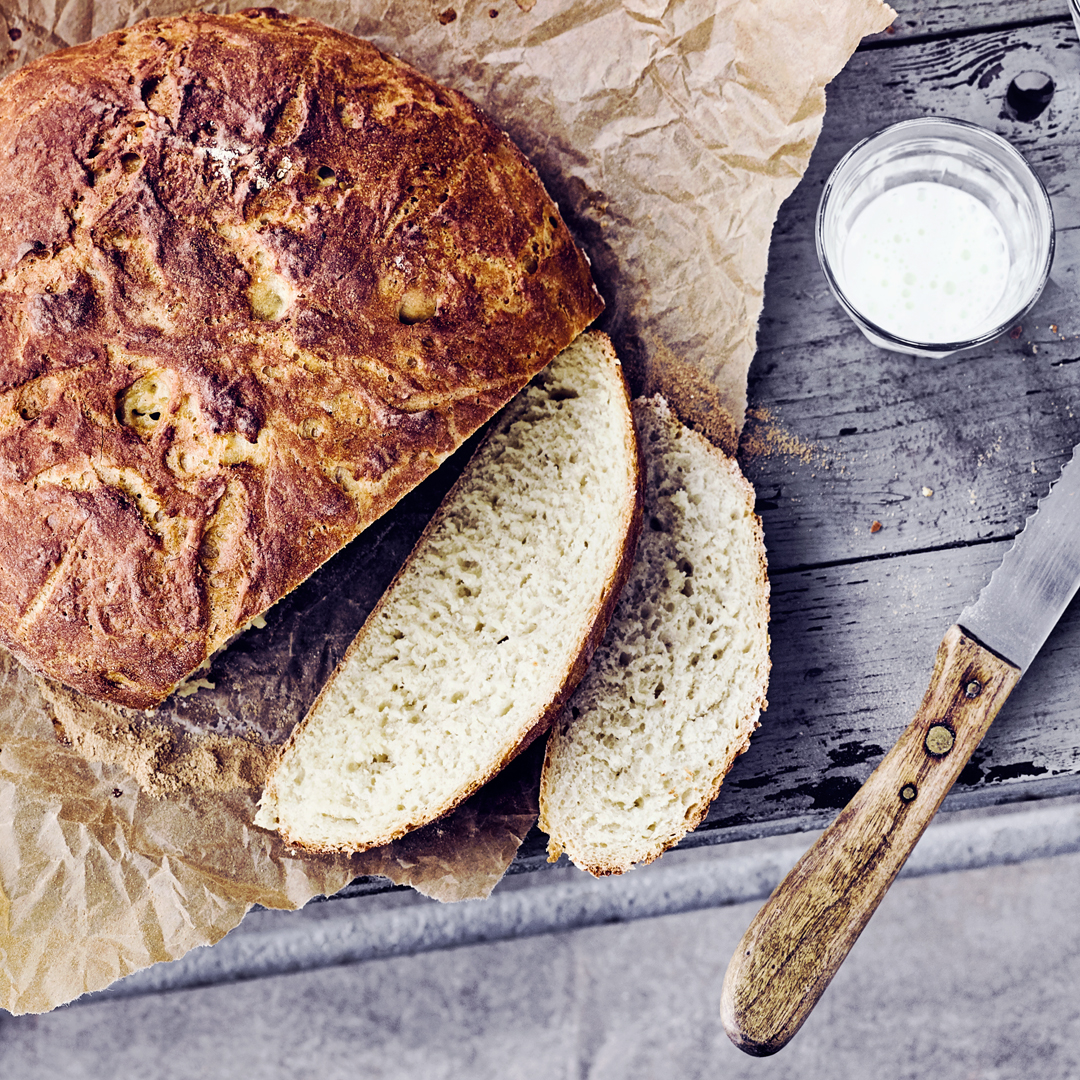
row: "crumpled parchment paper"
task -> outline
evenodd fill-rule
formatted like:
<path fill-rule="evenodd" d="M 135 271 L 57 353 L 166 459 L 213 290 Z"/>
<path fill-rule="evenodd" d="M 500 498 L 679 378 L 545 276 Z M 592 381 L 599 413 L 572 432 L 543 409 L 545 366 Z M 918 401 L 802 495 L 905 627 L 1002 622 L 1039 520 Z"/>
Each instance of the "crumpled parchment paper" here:
<path fill-rule="evenodd" d="M 662 391 L 684 419 L 733 452 L 745 410 L 746 374 L 754 351 L 771 231 L 779 205 L 801 178 L 820 130 L 828 81 L 843 67 L 863 35 L 886 28 L 895 14 L 878 0 L 490 0 L 482 4 L 452 0 L 295 0 L 277 5 L 363 36 L 470 96 L 510 133 L 533 162 L 592 261 L 609 308 L 599 325 L 610 333 L 627 367 L 634 393 Z M 55 738 L 52 715 L 33 677 L 0 653 L 0 1005 L 14 1013 L 45 1011 L 133 971 L 221 939 L 254 903 L 286 909 L 335 891 L 359 874 L 380 873 L 445 900 L 487 895 L 536 817 L 530 755 L 454 815 L 393 847 L 351 858 L 302 858 L 250 824 L 256 793 L 244 790 L 152 798 L 120 766 L 87 760 Z M 96 0 L 1 0 L 0 31 L 9 43 L 2 74 L 49 51 L 149 17 L 177 13 L 191 4 Z M 225 2 L 206 10 L 238 10 L 251 4 Z"/>

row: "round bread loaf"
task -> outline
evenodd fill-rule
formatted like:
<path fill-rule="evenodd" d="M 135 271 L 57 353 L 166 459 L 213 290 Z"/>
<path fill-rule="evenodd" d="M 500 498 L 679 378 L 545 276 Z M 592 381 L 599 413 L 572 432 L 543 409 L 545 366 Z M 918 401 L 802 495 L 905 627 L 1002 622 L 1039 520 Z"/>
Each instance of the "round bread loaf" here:
<path fill-rule="evenodd" d="M 587 266 L 532 168 L 506 137 L 469 102 L 366 43 L 312 21 L 254 8 L 231 16 L 195 14 L 146 22 L 43 58 L 5 79 L 0 97 L 0 640 L 31 667 L 95 698 L 139 708 L 153 707 L 210 654 L 313 571 L 427 475 L 582 330 L 603 309 Z"/>

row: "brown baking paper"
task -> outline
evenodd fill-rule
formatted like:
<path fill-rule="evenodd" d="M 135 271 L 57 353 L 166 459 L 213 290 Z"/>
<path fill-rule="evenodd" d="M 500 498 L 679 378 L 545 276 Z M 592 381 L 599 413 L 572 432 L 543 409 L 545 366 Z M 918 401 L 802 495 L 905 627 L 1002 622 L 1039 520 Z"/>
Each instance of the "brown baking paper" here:
<path fill-rule="evenodd" d="M 483 4 L 420 0 L 280 3 L 280 7 L 364 36 L 470 96 L 512 135 L 536 166 L 588 254 L 609 307 L 601 322 L 624 359 L 635 393 L 662 391 L 684 418 L 733 451 L 744 415 L 746 382 L 762 300 L 769 238 L 778 207 L 802 175 L 821 127 L 825 84 L 841 69 L 862 36 L 888 26 L 894 14 L 877 0 L 606 0 L 488 0 Z M 246 738 L 256 746 L 248 772 L 221 784 L 232 791 L 197 791 L 179 780 L 165 797 L 153 797 L 120 765 L 88 760 L 54 736 L 54 715 L 34 678 L 0 654 L 0 1005 L 13 1012 L 44 1011 L 147 965 L 214 942 L 236 925 L 252 904 L 289 908 L 338 889 L 358 874 L 379 873 L 445 900 L 488 895 L 535 818 L 535 754 L 529 755 L 453 815 L 391 847 L 351 858 L 302 858 L 250 823 L 257 793 L 261 742 L 272 745 L 266 700 L 290 701 L 300 710 L 382 579 L 343 570 L 347 556 L 323 570 L 344 575 L 344 591 L 320 573 L 218 662 L 213 691 L 176 720 L 182 735 L 212 753 L 214 738 Z M 9 44 L 4 73 L 52 49 L 73 44 L 145 17 L 176 13 L 190 4 L 0 1 L 0 28 Z M 387 545 L 371 563 L 391 568 L 410 529 L 429 511 L 422 497 L 365 542 Z M 207 10 L 239 10 L 249 4 L 228 2 Z"/>

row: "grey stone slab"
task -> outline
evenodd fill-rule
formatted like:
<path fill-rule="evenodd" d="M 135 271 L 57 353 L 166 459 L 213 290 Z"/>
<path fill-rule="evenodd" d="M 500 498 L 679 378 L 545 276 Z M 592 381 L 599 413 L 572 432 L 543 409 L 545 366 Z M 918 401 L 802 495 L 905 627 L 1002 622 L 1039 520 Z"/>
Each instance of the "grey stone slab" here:
<path fill-rule="evenodd" d="M 802 1031 L 782 1053 L 766 1061 L 747 1058 L 729 1044 L 719 1023 L 719 991 L 728 958 L 757 902 L 281 976 L 232 985 L 94 1002 L 41 1017 L 0 1018 L 0 1076 L 29 1080 L 229 1078 L 252 1075 L 268 1080 L 353 1078 L 479 1080 L 743 1080 L 911 1080 L 932 1077 L 989 1080 L 1073 1080 L 1080 1072 L 1080 938 L 1075 899 L 1080 889 L 1080 854 L 898 881 Z"/>
<path fill-rule="evenodd" d="M 82 1002 L 242 981 L 494 941 L 517 940 L 573 929 L 641 920 L 764 899 L 808 846 L 813 837 L 797 836 L 722 848 L 680 852 L 619 878 L 594 879 L 569 867 L 566 872 L 512 879 L 486 901 L 444 905 L 403 893 L 311 905 L 302 913 L 256 912 L 215 947 L 196 949 L 181 960 L 143 970 Z M 1005 812 L 950 815 L 933 822 L 901 874 L 914 876 L 1017 862 L 1080 851 L 1080 801 L 1073 800 Z"/>

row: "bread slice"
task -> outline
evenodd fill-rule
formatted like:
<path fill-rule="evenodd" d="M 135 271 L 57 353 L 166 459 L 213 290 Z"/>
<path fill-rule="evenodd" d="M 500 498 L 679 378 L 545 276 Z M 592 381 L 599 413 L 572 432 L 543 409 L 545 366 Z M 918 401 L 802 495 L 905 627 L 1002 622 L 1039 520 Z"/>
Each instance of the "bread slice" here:
<path fill-rule="evenodd" d="M 381 845 L 446 813 L 493 776 L 549 724 L 565 703 L 601 639 L 628 571 L 640 525 L 640 478 L 634 429 L 622 369 L 606 336 L 592 332 L 571 345 L 509 405 L 438 511 L 405 565 L 365 624 L 314 706 L 293 732 L 264 791 L 256 824 L 279 831 L 289 842 L 312 851 L 357 851 Z"/>
<path fill-rule="evenodd" d="M 652 861 L 700 823 L 736 756 L 744 751 L 767 703 L 769 594 L 761 523 L 754 513 L 754 492 L 734 461 L 678 421 L 661 397 L 635 401 L 634 409 L 646 481 L 644 527 L 635 562 L 604 641 L 585 679 L 550 734 L 542 777 L 540 827 L 549 834 L 549 855 L 555 859 L 564 850 L 576 865 L 596 875 L 623 873 L 634 864 Z"/>

